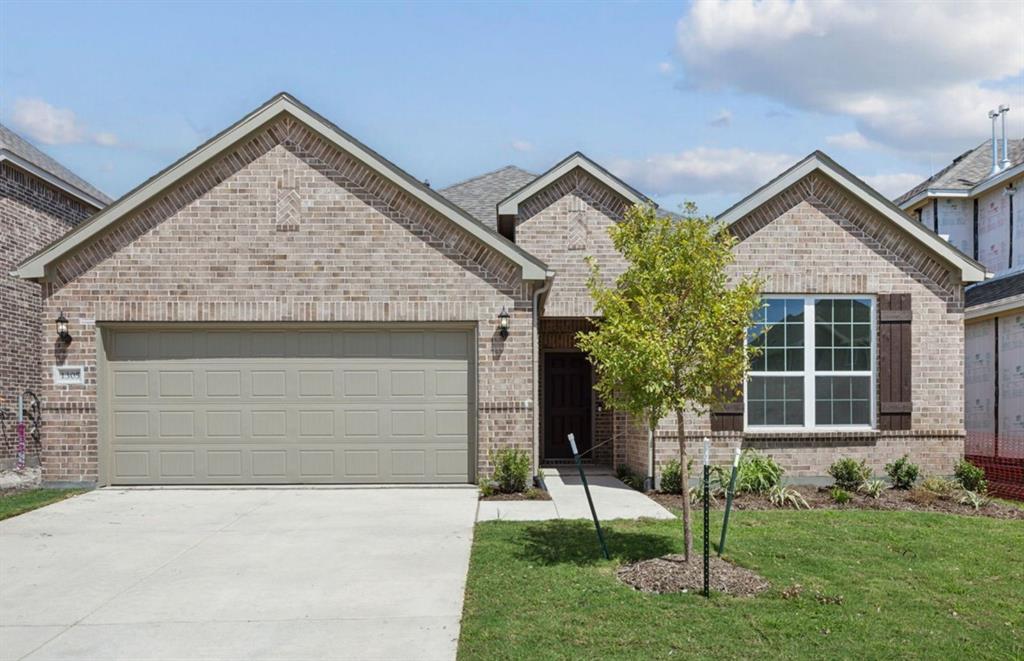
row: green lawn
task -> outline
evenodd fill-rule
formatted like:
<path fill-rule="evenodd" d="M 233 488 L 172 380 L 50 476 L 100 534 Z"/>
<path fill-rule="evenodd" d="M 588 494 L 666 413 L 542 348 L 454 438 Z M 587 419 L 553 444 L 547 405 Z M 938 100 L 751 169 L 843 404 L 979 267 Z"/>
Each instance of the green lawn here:
<path fill-rule="evenodd" d="M 83 492 L 82 490 L 57 489 L 31 489 L 22 491 L 14 491 L 0 496 L 0 520 L 6 519 L 65 499 Z"/>
<path fill-rule="evenodd" d="M 468 581 L 459 650 L 460 659 L 632 658 L 644 659 L 708 657 L 723 658 L 1024 658 L 1024 523 L 936 513 L 824 511 L 733 512 L 727 557 L 764 575 L 774 587 L 759 598 L 742 599 L 713 594 L 710 602 L 694 594 L 646 595 L 619 584 L 613 570 L 623 562 L 658 556 L 682 548 L 678 521 L 608 522 L 605 529 L 613 560 L 602 560 L 591 523 L 559 521 L 536 523 L 490 522 L 477 525 Z M 800 597 L 784 600 L 781 591 L 797 582 L 804 587 Z M 840 605 L 819 603 L 814 593 L 844 597 Z"/>

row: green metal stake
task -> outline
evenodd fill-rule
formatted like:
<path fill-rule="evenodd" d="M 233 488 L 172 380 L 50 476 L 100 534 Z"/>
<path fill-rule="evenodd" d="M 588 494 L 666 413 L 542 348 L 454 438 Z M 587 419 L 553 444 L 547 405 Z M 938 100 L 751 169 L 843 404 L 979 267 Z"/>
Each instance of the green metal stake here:
<path fill-rule="evenodd" d="M 576 465 L 578 469 L 595 525 L 598 539 L 602 549 L 604 557 L 607 561 L 610 557 L 592 499 L 581 461 L 574 438 L 574 434 L 569 434 L 568 438 Z"/>
<path fill-rule="evenodd" d="M 703 559 L 704 563 L 703 572 L 703 591 L 706 598 L 710 598 L 709 585 L 710 580 L 709 563 L 709 505 L 710 497 L 709 488 L 710 466 L 710 439 L 704 438 L 703 467 Z"/>
<path fill-rule="evenodd" d="M 734 460 L 731 475 L 727 491 L 727 500 L 724 515 L 723 525 L 718 550 L 718 556 L 721 557 L 724 549 L 731 508 L 735 492 L 735 488 L 741 451 L 738 447 L 735 449 Z"/>

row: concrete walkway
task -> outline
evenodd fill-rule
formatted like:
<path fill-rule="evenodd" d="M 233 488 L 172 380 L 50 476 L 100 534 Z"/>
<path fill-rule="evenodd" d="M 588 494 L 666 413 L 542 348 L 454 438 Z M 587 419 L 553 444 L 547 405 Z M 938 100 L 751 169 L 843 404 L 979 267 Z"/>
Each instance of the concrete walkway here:
<path fill-rule="evenodd" d="M 455 659 L 478 491 L 468 487 L 444 489 L 101 489 L 0 523 L 0 659 Z"/>
<path fill-rule="evenodd" d="M 480 501 L 477 516 L 477 521 L 500 520 L 535 520 L 592 518 L 577 468 L 571 468 L 543 469 L 545 482 L 553 500 L 547 501 Z M 587 478 L 598 517 L 603 520 L 627 518 L 644 518 L 669 519 L 674 518 L 671 512 L 643 494 L 629 487 L 615 477 L 606 469 L 587 469 Z"/>

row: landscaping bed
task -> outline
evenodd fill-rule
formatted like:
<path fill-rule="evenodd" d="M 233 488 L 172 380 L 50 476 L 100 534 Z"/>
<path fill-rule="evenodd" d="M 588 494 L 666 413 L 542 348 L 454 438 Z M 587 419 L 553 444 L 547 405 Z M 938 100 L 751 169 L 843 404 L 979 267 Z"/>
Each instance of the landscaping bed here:
<path fill-rule="evenodd" d="M 503 493 L 492 493 L 488 495 L 481 491 L 480 500 L 487 501 L 521 501 L 525 500 L 538 501 L 547 501 L 551 500 L 550 494 L 545 490 L 538 488 L 530 488 L 523 492 Z"/>
<path fill-rule="evenodd" d="M 849 502 L 842 504 L 833 501 L 829 487 L 797 486 L 789 487 L 800 493 L 810 509 L 848 510 L 855 509 L 926 512 L 937 512 L 1017 520 L 1024 520 L 1024 509 L 1013 504 L 993 499 L 975 509 L 971 504 L 961 504 L 955 495 L 942 496 L 917 488 L 910 490 L 884 489 L 877 499 L 861 493 L 851 492 Z M 734 496 L 733 510 L 762 511 L 782 509 L 771 503 L 766 494 L 741 493 Z M 681 509 L 680 495 L 649 491 L 647 495 L 667 508 Z M 725 497 L 719 497 L 712 502 L 712 509 L 719 510 L 724 509 Z"/>
<path fill-rule="evenodd" d="M 703 557 L 696 557 L 687 562 L 682 554 L 669 554 L 664 556 L 621 566 L 616 573 L 620 581 L 640 591 L 659 594 L 703 591 Z M 766 580 L 754 572 L 712 555 L 709 560 L 709 586 L 711 591 L 742 597 L 754 596 L 768 589 L 770 585 Z"/>

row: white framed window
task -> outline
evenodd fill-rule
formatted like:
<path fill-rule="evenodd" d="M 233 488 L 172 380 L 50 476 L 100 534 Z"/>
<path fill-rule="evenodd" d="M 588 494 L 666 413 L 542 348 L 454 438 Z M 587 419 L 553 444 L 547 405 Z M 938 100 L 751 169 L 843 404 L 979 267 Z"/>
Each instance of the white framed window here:
<path fill-rule="evenodd" d="M 875 428 L 876 357 L 876 307 L 874 297 L 842 295 L 798 296 L 771 295 L 766 297 L 747 338 L 748 343 L 762 348 L 761 355 L 752 361 L 744 393 L 744 428 L 755 431 L 871 429 Z"/>

